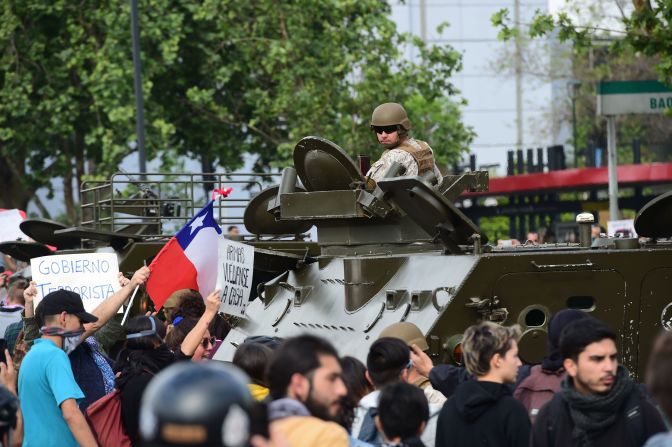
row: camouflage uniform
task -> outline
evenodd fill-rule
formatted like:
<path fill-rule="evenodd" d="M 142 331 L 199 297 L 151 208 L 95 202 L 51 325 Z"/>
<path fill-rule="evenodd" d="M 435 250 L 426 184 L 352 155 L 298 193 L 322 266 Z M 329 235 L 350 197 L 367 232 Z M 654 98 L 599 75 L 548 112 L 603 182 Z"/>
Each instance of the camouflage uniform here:
<path fill-rule="evenodd" d="M 438 187 L 442 181 L 442 176 L 434 161 L 433 153 L 431 148 L 426 142 L 410 138 L 405 138 L 401 144 L 394 148 L 386 150 L 378 161 L 373 164 L 366 175 L 377 182 L 382 179 L 384 174 L 395 161 L 405 168 L 404 176 L 420 176 L 429 171 L 433 171 L 438 180 Z"/>

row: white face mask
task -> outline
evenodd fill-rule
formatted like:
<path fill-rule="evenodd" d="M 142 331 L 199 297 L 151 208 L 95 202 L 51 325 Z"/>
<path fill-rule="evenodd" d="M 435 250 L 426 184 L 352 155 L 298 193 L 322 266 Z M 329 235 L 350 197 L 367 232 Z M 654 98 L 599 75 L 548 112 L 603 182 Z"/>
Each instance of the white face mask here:
<path fill-rule="evenodd" d="M 68 355 L 75 350 L 80 343 L 81 339 L 81 335 L 84 333 L 84 329 L 80 329 L 75 331 L 71 331 L 63 334 L 63 346 L 62 348 Z"/>
<path fill-rule="evenodd" d="M 59 327 L 42 327 L 40 330 L 41 334 L 46 335 L 52 335 L 61 336 L 63 339 L 63 344 L 62 349 L 68 354 L 74 351 L 79 344 L 81 340 L 81 336 L 84 332 L 83 328 L 71 331 L 65 331 Z"/>

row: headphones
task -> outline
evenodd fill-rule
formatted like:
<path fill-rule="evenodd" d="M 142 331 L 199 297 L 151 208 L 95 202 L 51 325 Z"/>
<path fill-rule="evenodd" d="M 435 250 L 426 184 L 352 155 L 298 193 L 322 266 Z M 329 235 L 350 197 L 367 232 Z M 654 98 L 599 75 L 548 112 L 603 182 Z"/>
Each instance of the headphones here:
<path fill-rule="evenodd" d="M 151 329 L 147 330 L 145 330 L 135 333 L 127 334 L 126 339 L 133 339 L 138 338 L 158 335 L 157 332 L 156 327 L 156 323 L 154 318 L 150 316 L 149 318 L 151 325 Z"/>

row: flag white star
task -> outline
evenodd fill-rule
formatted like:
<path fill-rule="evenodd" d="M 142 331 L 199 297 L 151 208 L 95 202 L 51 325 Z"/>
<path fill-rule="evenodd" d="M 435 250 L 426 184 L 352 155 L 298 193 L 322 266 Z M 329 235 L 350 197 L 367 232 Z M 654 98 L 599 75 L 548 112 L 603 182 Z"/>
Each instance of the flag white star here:
<path fill-rule="evenodd" d="M 206 217 L 204 213 L 203 215 L 196 217 L 193 221 L 189 226 L 191 228 L 190 233 L 190 235 L 194 233 L 199 227 L 203 226 L 203 223 Z"/>

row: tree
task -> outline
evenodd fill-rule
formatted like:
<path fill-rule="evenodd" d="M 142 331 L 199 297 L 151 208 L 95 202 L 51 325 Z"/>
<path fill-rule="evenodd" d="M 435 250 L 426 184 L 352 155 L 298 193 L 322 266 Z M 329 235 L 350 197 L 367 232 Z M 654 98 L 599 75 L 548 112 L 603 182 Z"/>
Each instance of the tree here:
<path fill-rule="evenodd" d="M 613 51 L 631 50 L 660 60 L 655 67 L 662 81 L 672 84 L 672 27 L 670 22 L 672 18 L 672 3 L 664 0 L 632 0 L 632 7 L 627 10 L 622 7 L 620 2 L 614 0 L 613 4 L 620 12 L 620 27 L 612 27 L 608 25 L 577 24 L 566 11 L 556 15 L 537 13 L 530 24 L 513 24 L 510 19 L 507 9 L 502 9 L 492 17 L 493 25 L 500 27 L 500 38 L 507 39 L 514 37 L 521 32 L 522 25 L 526 26 L 531 37 L 540 37 L 557 30 L 558 38 L 562 41 L 572 41 L 578 51 L 584 51 L 596 42 L 608 42 Z M 569 2 L 579 11 L 578 3 Z M 585 4 L 581 4 L 581 8 L 585 8 Z"/>
<path fill-rule="evenodd" d="M 63 177 L 64 197 L 68 219 L 73 224 L 76 220 L 74 183 L 79 184 L 85 176 L 106 176 L 115 171 L 122 158 L 131 151 L 129 144 L 133 139 L 133 102 L 132 69 L 130 54 L 129 7 L 119 7 L 116 2 L 24 1 L 16 2 L 5 0 L 3 4 L 0 35 L 3 51 L 0 60 L 0 189 L 3 206 L 25 208 L 29 200 L 34 200 L 44 216 L 49 217 L 49 213 L 39 201 L 35 193 L 41 187 L 51 187 L 50 180 L 56 177 Z M 144 18 L 153 25 L 146 39 L 148 50 L 145 89 L 150 90 L 153 76 L 164 70 L 171 56 L 172 33 L 180 17 L 166 9 L 167 2 L 154 2 L 161 11 L 148 8 Z M 150 153 L 157 153 L 157 149 L 163 147 L 172 130 L 159 114 L 152 113 L 149 127 Z"/>
<path fill-rule="evenodd" d="M 178 155 L 200 160 L 205 172 L 222 165 L 227 171 L 241 166 L 243 153 L 256 154 L 258 171 L 289 162 L 294 145 L 303 135 L 319 135 L 337 142 L 352 154 L 373 154 L 377 149 L 367 123 L 376 104 L 392 100 L 406 104 L 418 137 L 430 140 L 441 163 L 454 161 L 473 139 L 473 132 L 462 124 L 456 92 L 449 79 L 460 66 L 460 55 L 450 47 L 428 47 L 421 41 L 399 33 L 389 17 L 390 5 L 379 0 L 316 1 L 312 0 L 236 2 L 221 0 L 144 0 L 139 1 L 148 156 L 161 158 L 169 170 Z M 129 3 L 98 1 L 83 2 L 26 0 L 19 2 L 3 0 L 0 41 L 4 51 L 0 57 L 0 194 L 3 206 L 24 208 L 39 188 L 49 187 L 51 178 L 62 177 L 68 218 L 72 224 L 77 220 L 74 185 L 87 178 L 105 178 L 118 169 L 119 162 L 134 150 L 134 116 Z M 417 63 L 403 59 L 402 50 L 407 43 L 417 47 L 421 58 Z"/>
<path fill-rule="evenodd" d="M 621 2 L 595 1 L 588 5 L 584 2 L 570 1 L 565 11 L 555 15 L 537 13 L 530 23 L 512 23 L 505 8 L 492 17 L 493 25 L 500 27 L 500 38 L 506 40 L 527 35 L 533 39 L 553 35 L 563 42 L 571 42 L 572 77 L 581 82 L 574 95 L 577 99 L 577 138 L 579 148 L 585 149 L 591 142 L 606 149 L 606 122 L 596 115 L 595 84 L 600 81 L 631 79 L 648 79 L 658 76 L 664 83 L 672 81 L 672 70 L 669 38 L 671 34 L 669 20 L 672 5 L 668 2 L 656 2 L 653 8 L 650 1 L 634 0 L 630 8 L 621 7 Z M 651 115 L 643 117 L 623 116 L 618 118 L 619 163 L 631 162 L 630 144 L 634 138 L 642 138 L 644 142 L 642 149 L 643 160 L 662 161 L 666 156 L 654 153 L 672 141 L 672 132 L 669 128 L 669 117 Z M 609 17 L 605 10 L 609 5 L 619 12 L 619 17 Z M 569 14 L 573 9 L 575 18 Z M 576 22 L 580 16 L 582 23 Z"/>

